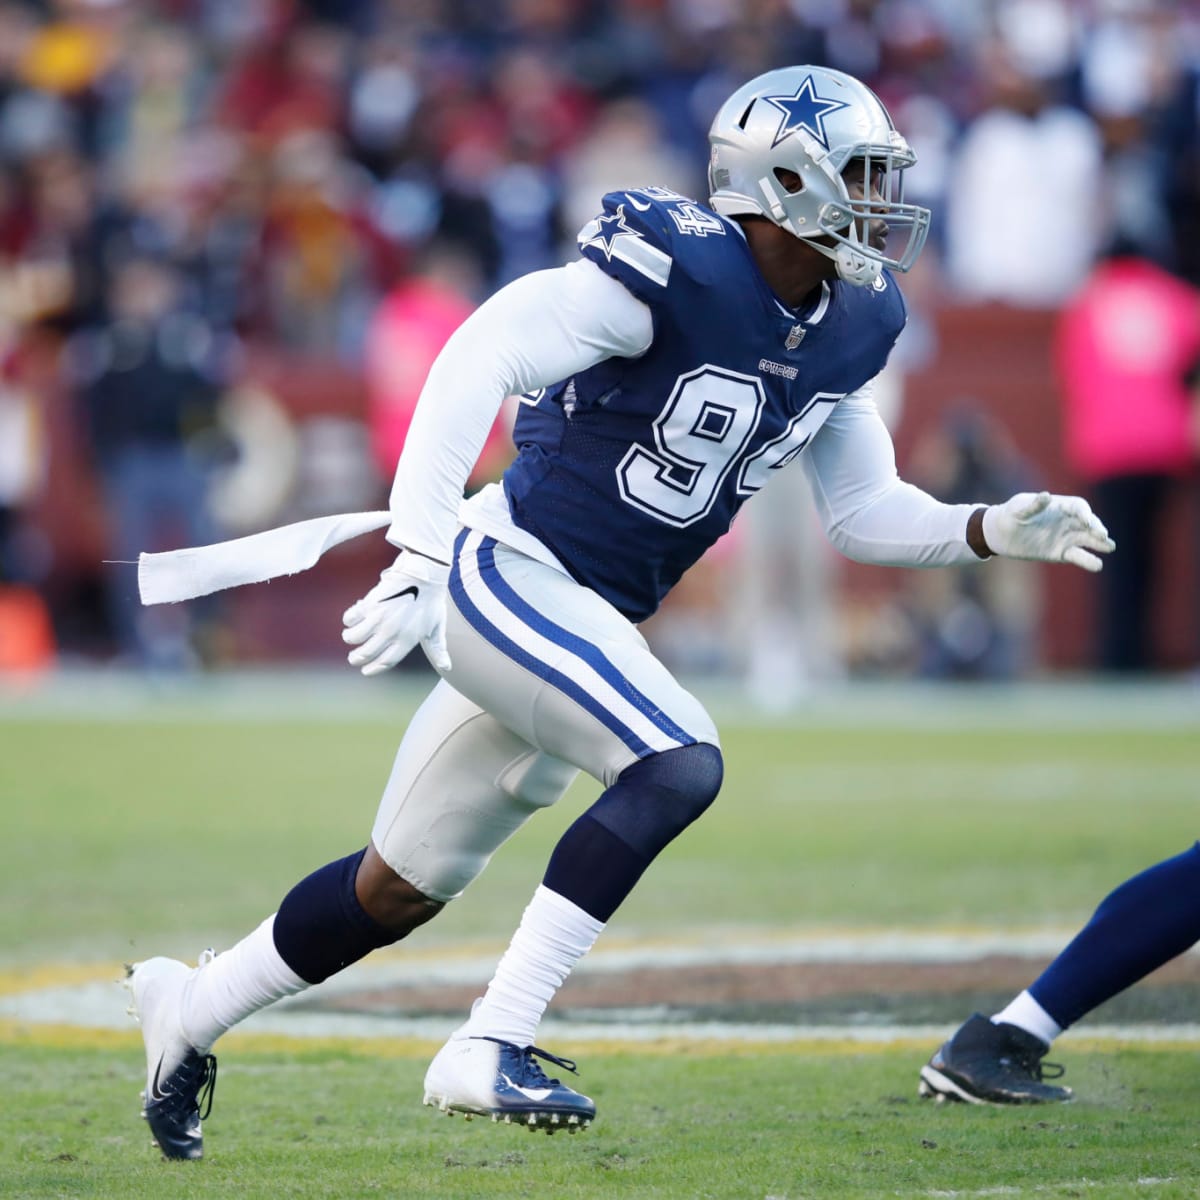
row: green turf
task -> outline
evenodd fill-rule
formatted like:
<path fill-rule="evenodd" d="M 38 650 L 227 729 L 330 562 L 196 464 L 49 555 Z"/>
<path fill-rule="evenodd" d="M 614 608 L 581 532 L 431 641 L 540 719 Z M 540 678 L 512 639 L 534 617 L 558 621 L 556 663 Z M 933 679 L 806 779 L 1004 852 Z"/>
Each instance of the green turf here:
<path fill-rule="evenodd" d="M 1070 926 L 1123 876 L 1188 845 L 1195 837 L 1195 780 L 1200 777 L 1200 741 L 1193 728 L 970 730 L 779 728 L 726 724 L 727 784 L 715 806 L 662 856 L 613 924 L 613 931 L 661 932 L 744 925 Z M 349 722 L 50 720 L 0 722 L 0 796 L 0 956 L 10 962 L 187 951 L 239 935 L 273 909 L 297 877 L 364 844 L 388 772 L 400 717 Z M 421 937 L 443 939 L 505 936 L 540 876 L 553 840 L 598 789 L 585 780 L 556 809 L 540 814 L 498 854 L 484 876 Z"/>
<path fill-rule="evenodd" d="M 552 1138 L 440 1118 L 418 1104 L 424 1057 L 382 1058 L 360 1043 L 268 1053 L 253 1046 L 224 1053 L 204 1164 L 160 1163 L 137 1116 L 139 1049 L 29 1045 L 11 1024 L 0 1046 L 0 1197 L 514 1197 L 815 1198 L 980 1195 L 1195 1197 L 1200 1176 L 1200 1056 L 1194 1048 L 1061 1048 L 1081 1102 L 1052 1110 L 982 1110 L 918 1105 L 914 1074 L 929 1047 L 855 1051 L 612 1054 L 575 1045 L 602 1118 L 586 1135 Z M 958 720 L 953 701 L 931 712 L 920 701 L 856 714 L 851 697 L 834 717 L 820 710 L 764 724 L 731 712 L 720 722 L 727 755 L 727 786 L 715 807 L 663 855 L 610 930 L 696 937 L 716 926 L 794 928 L 1072 927 L 1120 879 L 1193 841 L 1200 740 L 1187 703 L 1158 725 L 1115 703 L 1099 704 L 1100 720 L 1052 695 L 1035 716 L 996 704 Z M 0 965 L 193 953 L 241 934 L 268 913 L 301 874 L 364 843 L 407 708 L 394 698 L 321 719 L 292 704 L 282 717 L 152 699 L 57 716 L 0 705 Z M 538 878 L 555 837 L 597 790 L 585 783 L 501 850 L 485 876 L 419 937 L 425 940 L 505 939 Z"/>
<path fill-rule="evenodd" d="M 444 1117 L 418 1103 L 423 1059 L 378 1059 L 368 1051 L 228 1054 L 222 1064 L 213 1114 L 206 1126 L 207 1158 L 201 1163 L 165 1163 L 152 1148 L 135 1109 L 140 1077 L 129 1052 L 21 1047 L 4 1047 L 4 1136 L 0 1143 L 0 1189 L 6 1197 L 352 1197 L 385 1195 L 450 1200 L 543 1196 L 561 1200 L 660 1196 L 666 1200 L 746 1200 L 967 1194 L 1111 1197 L 1195 1197 L 1200 1163 L 1194 1116 L 1200 1100 L 1200 1058 L 1195 1051 L 1131 1050 L 1071 1054 L 1071 1077 L 1088 1099 L 1052 1109 L 1000 1110 L 935 1105 L 916 1100 L 911 1050 L 844 1054 L 774 1052 L 736 1056 L 589 1054 L 583 1067 L 603 1118 L 584 1134 L 551 1136 Z"/>

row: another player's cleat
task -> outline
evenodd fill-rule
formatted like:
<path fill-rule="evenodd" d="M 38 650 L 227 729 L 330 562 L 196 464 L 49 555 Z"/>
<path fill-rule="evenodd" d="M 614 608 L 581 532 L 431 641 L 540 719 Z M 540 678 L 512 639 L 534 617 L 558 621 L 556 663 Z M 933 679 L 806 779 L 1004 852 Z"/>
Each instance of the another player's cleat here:
<path fill-rule="evenodd" d="M 180 1018 L 183 989 L 194 969 L 176 960 L 158 957 L 127 967 L 126 985 L 133 997 L 129 1012 L 141 1023 L 147 1062 L 147 1086 L 142 1094 L 143 1115 L 161 1152 L 169 1159 L 200 1159 L 203 1152 L 201 1121 L 209 1116 L 217 1073 L 217 1058 L 191 1046 L 182 1032 Z M 214 956 L 207 950 L 200 958 L 201 967 Z"/>
<path fill-rule="evenodd" d="M 1033 1035 L 1011 1024 L 995 1024 L 979 1013 L 971 1016 L 950 1039 L 939 1048 L 920 1072 L 919 1093 L 921 1097 L 981 1104 L 1027 1104 L 1064 1102 L 1073 1099 L 1073 1092 L 1069 1087 L 1046 1084 L 1043 1079 L 1061 1077 L 1064 1069 L 1059 1065 L 1041 1061 L 1048 1047 Z"/>
<path fill-rule="evenodd" d="M 424 1078 L 424 1104 L 438 1107 L 442 1112 L 490 1116 L 492 1120 L 519 1124 L 551 1133 L 560 1128 L 573 1132 L 587 1127 L 595 1117 L 594 1101 L 546 1075 L 537 1061 L 538 1057 L 577 1074 L 575 1063 L 532 1046 L 523 1048 L 494 1038 L 454 1035 L 435 1056 Z"/>

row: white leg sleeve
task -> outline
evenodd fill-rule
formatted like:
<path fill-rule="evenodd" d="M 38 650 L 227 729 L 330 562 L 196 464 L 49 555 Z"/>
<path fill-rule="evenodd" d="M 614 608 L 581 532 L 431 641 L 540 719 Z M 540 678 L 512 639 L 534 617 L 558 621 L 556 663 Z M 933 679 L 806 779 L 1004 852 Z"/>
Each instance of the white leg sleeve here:
<path fill-rule="evenodd" d="M 573 903 L 540 885 L 525 911 L 520 924 L 481 1001 L 477 1002 L 465 1029 L 467 1036 L 496 1038 L 522 1047 L 532 1045 L 541 1019 L 548 1004 L 580 958 L 590 949 L 605 926 Z"/>
<path fill-rule="evenodd" d="M 275 947 L 273 936 L 274 914 L 244 939 L 203 966 L 187 981 L 183 995 L 181 1021 L 184 1036 L 195 1049 L 205 1052 L 220 1035 L 251 1014 L 286 996 L 294 994 L 311 986 L 287 966 Z"/>

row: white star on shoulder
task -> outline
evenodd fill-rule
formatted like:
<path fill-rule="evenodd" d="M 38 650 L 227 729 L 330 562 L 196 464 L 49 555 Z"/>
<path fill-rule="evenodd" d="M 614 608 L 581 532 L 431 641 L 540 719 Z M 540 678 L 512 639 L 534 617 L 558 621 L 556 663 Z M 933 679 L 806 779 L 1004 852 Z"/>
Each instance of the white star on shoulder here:
<path fill-rule="evenodd" d="M 625 236 L 641 238 L 641 233 L 626 224 L 625 206 L 621 205 L 614 214 L 600 217 L 593 223 L 596 227 L 592 235 L 581 242 L 583 246 L 595 246 L 602 250 L 607 260 L 612 261 L 613 245 L 619 237 Z"/>

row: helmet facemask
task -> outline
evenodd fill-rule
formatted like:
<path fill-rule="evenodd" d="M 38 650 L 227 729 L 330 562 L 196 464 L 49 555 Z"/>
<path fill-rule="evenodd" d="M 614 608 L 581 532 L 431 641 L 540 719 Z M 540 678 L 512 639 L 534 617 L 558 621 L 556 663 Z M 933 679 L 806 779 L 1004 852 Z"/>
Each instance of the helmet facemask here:
<path fill-rule="evenodd" d="M 834 259 L 840 277 L 860 286 L 874 282 L 884 269 L 906 273 L 911 268 L 927 238 L 931 211 L 921 206 L 903 202 L 903 172 L 916 158 L 897 133 L 898 146 L 884 148 L 868 144 L 846 147 L 838 177 L 845 198 L 824 203 L 818 212 L 817 223 L 822 234 L 835 242 L 830 248 L 815 240 L 812 247 Z M 883 222 L 887 248 L 872 246 L 870 236 L 872 222 Z"/>

